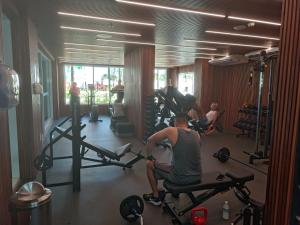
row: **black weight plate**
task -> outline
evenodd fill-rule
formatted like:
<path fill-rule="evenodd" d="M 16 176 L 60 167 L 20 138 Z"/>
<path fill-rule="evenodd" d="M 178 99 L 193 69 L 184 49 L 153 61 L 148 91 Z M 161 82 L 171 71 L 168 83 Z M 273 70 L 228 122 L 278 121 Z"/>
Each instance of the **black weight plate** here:
<path fill-rule="evenodd" d="M 230 156 L 230 150 L 228 148 L 224 147 L 222 148 L 218 151 L 217 156 L 218 160 L 223 163 L 227 162 Z"/>
<path fill-rule="evenodd" d="M 138 196 L 137 195 L 133 195 L 126 198 L 121 202 L 120 207 L 120 213 L 122 217 L 126 220 L 130 222 L 135 222 L 143 212 L 144 208 L 144 204 L 142 199 Z"/>
<path fill-rule="evenodd" d="M 39 155 L 41 156 L 37 156 L 34 161 L 34 166 L 37 170 L 42 171 L 46 170 L 50 168 L 51 168 L 52 165 L 50 156 L 46 155 Z"/>

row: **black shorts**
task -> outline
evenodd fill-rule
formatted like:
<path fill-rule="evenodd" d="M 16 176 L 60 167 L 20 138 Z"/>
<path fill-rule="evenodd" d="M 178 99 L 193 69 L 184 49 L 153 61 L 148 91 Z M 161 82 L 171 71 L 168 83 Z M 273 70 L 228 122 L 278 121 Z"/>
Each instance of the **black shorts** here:
<path fill-rule="evenodd" d="M 171 175 L 172 166 L 170 164 L 158 162 L 159 161 L 155 161 L 154 164 L 154 174 L 157 180 L 164 179 L 162 180 L 167 180 L 171 182 L 172 182 Z"/>
<path fill-rule="evenodd" d="M 199 176 L 184 176 L 178 177 L 180 176 L 174 176 L 172 173 L 172 165 L 166 163 L 158 162 L 160 161 L 155 161 L 154 164 L 154 174 L 157 180 L 166 180 L 172 183 L 176 184 L 185 185 L 198 183 L 201 181 L 201 177 Z"/>

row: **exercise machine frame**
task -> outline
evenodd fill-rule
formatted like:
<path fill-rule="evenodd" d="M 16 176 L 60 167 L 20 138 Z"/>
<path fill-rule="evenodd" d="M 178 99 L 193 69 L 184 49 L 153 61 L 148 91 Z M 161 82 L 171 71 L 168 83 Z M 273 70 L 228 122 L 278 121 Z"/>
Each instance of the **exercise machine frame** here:
<path fill-rule="evenodd" d="M 252 164 L 254 163 L 254 160 L 266 160 L 269 158 L 268 149 L 269 142 L 271 129 L 272 117 L 272 109 L 273 103 L 272 99 L 273 89 L 273 79 L 275 71 L 274 69 L 275 65 L 275 60 L 277 57 L 277 52 L 269 54 L 264 51 L 262 51 L 259 56 L 259 70 L 258 101 L 257 119 L 256 130 L 256 135 L 255 139 L 256 143 L 255 147 L 255 151 L 250 153 L 251 152 L 244 151 L 245 154 L 249 155 L 249 163 Z M 260 135 L 261 124 L 262 114 L 262 95 L 264 83 L 265 71 L 266 66 L 269 61 L 269 85 L 268 94 L 267 107 L 266 124 L 264 138 L 264 146 L 263 151 L 259 151 Z"/>
<path fill-rule="evenodd" d="M 177 186 L 180 189 L 186 189 L 182 191 L 176 191 L 176 184 L 172 184 L 166 181 L 164 182 L 164 186 L 167 190 L 166 194 L 181 194 L 183 193 L 187 195 L 191 201 L 189 205 L 179 210 L 174 207 L 172 203 L 165 201 L 163 207 L 164 211 L 171 215 L 173 224 L 178 224 L 182 225 L 186 223 L 180 219 L 183 215 L 200 204 L 204 202 L 217 194 L 229 191 L 230 189 L 234 189 L 237 191 L 245 193 L 243 189 L 249 189 L 245 185 L 245 183 L 254 179 L 254 175 L 249 175 L 238 179 L 235 175 L 229 173 L 223 174 L 217 173 L 219 174 L 213 174 L 214 175 L 217 175 L 215 183 L 219 181 L 219 185 L 214 183 L 212 184 L 207 183 L 207 184 L 202 183 L 198 184 L 204 187 L 202 188 L 198 188 L 193 185 L 189 188 L 190 185 L 182 186 Z M 205 191 L 196 196 L 193 192 L 197 192 L 200 191 Z M 212 174 L 211 173 L 208 177 L 212 178 Z M 175 188 L 171 188 L 175 186 Z"/>
<path fill-rule="evenodd" d="M 49 169 L 53 166 L 53 160 L 72 159 L 72 177 L 71 181 L 55 183 L 47 183 L 47 169 L 42 170 L 42 182 L 44 186 L 48 187 L 68 185 L 73 185 L 73 191 L 76 192 L 80 191 L 80 169 L 108 166 L 114 165 L 124 168 L 132 168 L 133 165 L 140 160 L 145 158 L 142 154 L 133 152 L 131 149 L 131 144 L 129 143 L 125 145 L 120 147 L 118 153 L 111 151 L 100 146 L 96 146 L 89 143 L 83 140 L 87 137 L 85 136 L 81 137 L 81 131 L 86 125 L 81 125 L 80 107 L 79 98 L 73 96 L 71 101 L 72 111 L 72 126 L 66 129 L 61 127 L 64 123 L 70 120 L 70 117 L 67 118 L 60 123 L 50 132 L 50 142 L 44 149 L 42 154 L 46 155 L 46 150 L 49 146 L 50 150 L 50 162 Z M 54 157 L 53 148 L 54 143 L 55 143 L 62 138 L 70 139 L 72 143 L 72 155 L 66 156 Z M 120 162 L 120 160 L 126 153 L 130 153 L 135 156 L 127 162 Z M 95 151 L 100 159 L 97 159 L 85 156 L 89 150 Z M 89 165 L 83 165 L 82 160 L 93 162 L 96 163 Z M 59 134 L 57 137 L 53 138 L 55 132 Z M 72 131 L 72 135 L 68 133 Z"/>

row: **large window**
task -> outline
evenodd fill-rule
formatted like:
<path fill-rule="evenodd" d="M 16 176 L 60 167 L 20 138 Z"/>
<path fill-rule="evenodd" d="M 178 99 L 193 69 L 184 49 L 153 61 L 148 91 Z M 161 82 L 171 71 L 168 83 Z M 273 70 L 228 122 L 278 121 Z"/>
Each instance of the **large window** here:
<path fill-rule="evenodd" d="M 188 94 L 194 95 L 194 74 L 193 72 L 190 72 L 186 73 L 179 73 L 178 78 L 178 89 L 181 93 L 185 95 Z"/>
<path fill-rule="evenodd" d="M 121 67 L 110 66 L 76 65 L 65 65 L 64 69 L 65 71 L 65 100 L 66 104 L 70 104 L 70 95 L 69 90 L 72 82 L 76 82 L 78 87 L 80 88 L 80 98 L 81 104 L 109 104 L 115 100 L 116 96 L 111 93 L 110 91 L 113 87 L 117 85 L 119 81 L 123 84 L 123 68 Z"/>
<path fill-rule="evenodd" d="M 43 120 L 44 122 L 44 126 L 46 126 L 46 124 L 45 123 L 51 119 L 53 114 L 53 110 L 52 91 L 52 67 L 50 59 L 41 52 L 38 53 L 39 67 L 39 71 L 40 81 L 43 87 L 43 95 L 41 103 Z"/>
<path fill-rule="evenodd" d="M 163 88 L 167 86 L 167 69 L 163 69 L 155 68 L 154 85 L 154 89 L 159 89 Z"/>
<path fill-rule="evenodd" d="M 15 107 L 8 109 L 8 114 L 9 136 L 10 147 L 11 159 L 11 165 L 12 181 L 12 185 L 14 188 L 16 184 L 20 177 L 19 162 L 19 154 L 18 139 L 18 135 L 17 116 L 16 107 Z M 12 40 L 11 21 L 6 15 L 2 14 L 2 30 L 3 40 L 2 38 L 3 44 L 3 63 L 8 65 L 13 68 L 13 51 Z"/>

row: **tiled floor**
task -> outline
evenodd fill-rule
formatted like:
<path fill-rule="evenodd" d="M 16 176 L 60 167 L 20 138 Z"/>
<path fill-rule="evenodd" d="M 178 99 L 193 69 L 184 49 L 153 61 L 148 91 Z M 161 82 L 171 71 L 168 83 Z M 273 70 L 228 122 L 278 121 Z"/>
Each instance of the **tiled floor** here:
<path fill-rule="evenodd" d="M 52 202 L 53 225 L 112 225 L 127 224 L 121 217 L 119 213 L 119 203 L 126 197 L 133 194 L 142 195 L 142 193 L 150 191 L 148 185 L 145 174 L 145 168 L 144 161 L 140 160 L 132 169 L 128 169 L 124 171 L 119 167 L 113 166 L 98 168 L 92 168 L 81 170 L 81 193 L 72 193 L 72 186 L 51 187 L 54 194 Z M 238 173 L 242 171 L 250 172 L 255 174 L 255 180 L 249 183 L 248 187 L 251 189 L 252 197 L 260 201 L 264 201 L 266 184 L 266 176 L 258 172 L 233 161 L 229 161 L 224 165 L 212 157 L 212 154 L 221 147 L 226 146 L 230 148 L 232 156 L 244 162 L 248 162 L 248 157 L 243 152 L 244 150 L 253 151 L 254 147 L 254 141 L 244 137 L 236 138 L 234 134 L 226 133 L 215 133 L 202 139 L 202 160 L 204 172 L 215 171 L 232 171 Z M 86 141 L 93 144 L 97 144 L 112 149 L 128 142 L 133 143 L 135 151 L 143 150 L 143 144 L 134 138 L 119 138 L 114 135 L 109 128 L 109 117 L 103 117 L 104 121 L 101 123 L 89 123 L 86 118 L 82 121 L 88 124 L 82 133 L 87 135 Z M 208 208 L 208 221 L 207 225 L 221 225 L 230 224 L 230 221 L 223 221 L 221 218 L 222 207 L 225 200 L 228 200 L 231 208 L 231 220 L 243 205 L 237 199 L 234 195 L 232 190 L 214 197 L 205 202 L 203 206 Z M 169 216 L 162 213 L 162 208 L 152 206 L 146 204 L 143 216 L 145 225 L 165 225 L 172 224 Z M 61 182 L 68 181 L 70 174 L 71 160 L 55 161 L 54 167 L 49 172 L 49 181 Z M 68 140 L 61 140 L 55 146 L 55 155 L 63 155 L 70 154 L 71 150 L 71 142 Z M 167 150 L 155 153 L 166 160 L 170 159 L 170 152 Z M 265 171 L 267 170 L 265 165 L 258 163 L 257 167 Z M 183 204 L 187 200 L 181 198 L 180 202 L 175 204 Z"/>

